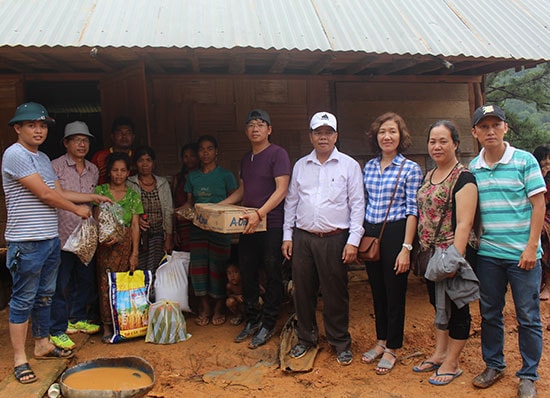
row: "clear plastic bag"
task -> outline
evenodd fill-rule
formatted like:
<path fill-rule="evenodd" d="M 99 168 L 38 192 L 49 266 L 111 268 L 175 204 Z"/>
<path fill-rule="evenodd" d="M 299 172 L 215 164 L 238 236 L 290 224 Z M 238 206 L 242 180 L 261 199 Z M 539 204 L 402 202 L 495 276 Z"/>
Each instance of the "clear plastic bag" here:
<path fill-rule="evenodd" d="M 102 243 L 115 239 L 119 241 L 123 240 L 125 235 L 125 229 L 123 219 L 123 210 L 119 203 L 114 203 L 102 202 L 99 206 L 99 214 L 98 218 L 99 230 L 99 242 Z"/>
<path fill-rule="evenodd" d="M 94 256 L 98 243 L 98 233 L 97 222 L 90 216 L 87 220 L 82 220 L 75 228 L 67 240 L 62 250 L 75 253 L 83 264 L 88 265 Z"/>
<path fill-rule="evenodd" d="M 149 309 L 149 322 L 145 341 L 160 344 L 171 344 L 186 340 L 192 336 L 187 331 L 185 318 L 180 309 L 179 304 L 171 301 L 162 300 L 151 305 Z"/>

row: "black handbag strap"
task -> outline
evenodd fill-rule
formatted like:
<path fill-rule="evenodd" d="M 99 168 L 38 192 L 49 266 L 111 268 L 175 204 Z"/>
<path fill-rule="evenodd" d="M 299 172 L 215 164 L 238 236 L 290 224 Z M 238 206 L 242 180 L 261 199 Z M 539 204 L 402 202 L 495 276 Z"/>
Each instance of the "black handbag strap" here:
<path fill-rule="evenodd" d="M 385 217 L 380 233 L 378 239 L 381 240 L 386 224 L 389 213 L 395 196 L 399 182 L 400 175 L 406 161 L 406 158 L 402 163 L 399 169 L 397 177 L 396 182 L 390 201 Z"/>
<path fill-rule="evenodd" d="M 451 196 L 452 198 L 454 188 L 457 182 L 459 177 L 460 177 L 461 171 L 456 175 L 456 177 L 450 187 L 445 206 L 441 214 L 441 216 L 438 224 L 434 234 L 434 243 L 429 247 L 434 247 L 437 240 L 437 238 L 441 229 L 443 221 L 445 217 L 445 213 L 449 210 L 450 206 L 449 205 L 451 201 Z"/>

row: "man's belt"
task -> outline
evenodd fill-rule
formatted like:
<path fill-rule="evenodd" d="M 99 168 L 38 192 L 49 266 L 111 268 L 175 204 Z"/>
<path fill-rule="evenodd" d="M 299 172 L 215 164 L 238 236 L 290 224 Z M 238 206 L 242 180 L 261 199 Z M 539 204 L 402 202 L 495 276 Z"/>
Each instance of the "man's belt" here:
<path fill-rule="evenodd" d="M 334 230 L 326 232 L 314 232 L 308 231 L 301 229 L 300 230 L 305 232 L 309 234 L 311 234 L 320 238 L 323 238 L 332 236 L 340 234 L 349 230 L 347 229 L 341 229 L 339 228 Z"/>

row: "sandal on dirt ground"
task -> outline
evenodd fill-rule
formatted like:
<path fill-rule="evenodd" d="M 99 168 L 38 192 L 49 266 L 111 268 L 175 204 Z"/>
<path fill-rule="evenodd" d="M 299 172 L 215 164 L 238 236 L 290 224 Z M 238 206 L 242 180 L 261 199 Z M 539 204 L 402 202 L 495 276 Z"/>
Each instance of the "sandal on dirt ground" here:
<path fill-rule="evenodd" d="M 236 326 L 240 325 L 242 323 L 243 319 L 243 317 L 241 316 L 238 316 L 231 318 L 230 323 L 231 325 Z"/>
<path fill-rule="evenodd" d="M 35 356 L 35 359 L 40 360 L 44 360 L 65 359 L 69 359 L 73 357 L 75 353 L 71 350 L 69 350 L 61 349 L 57 347 L 55 347 L 55 348 L 46 354 L 44 355 L 39 356 Z"/>
<path fill-rule="evenodd" d="M 215 326 L 219 326 L 223 325 L 226 321 L 226 316 L 223 314 L 217 314 L 219 315 L 214 315 L 212 319 L 212 324 Z"/>
<path fill-rule="evenodd" d="M 108 334 L 110 335 L 103 335 L 101 339 L 102 343 L 106 344 L 110 344 L 113 337 L 113 334 Z"/>
<path fill-rule="evenodd" d="M 17 381 L 22 384 L 29 384 L 37 381 L 37 377 L 33 371 L 30 367 L 28 362 L 14 367 L 14 375 Z"/>
<path fill-rule="evenodd" d="M 375 370 L 376 374 L 379 375 L 385 375 L 391 372 L 397 361 L 397 355 L 391 351 L 387 349 L 384 352 L 384 354 L 389 354 L 394 357 L 394 361 L 393 363 L 388 360 L 384 358 L 383 358 L 379 361 Z"/>
<path fill-rule="evenodd" d="M 363 354 L 361 358 L 361 362 L 366 364 L 370 364 L 372 363 L 383 355 L 386 348 L 385 346 L 379 343 L 377 343 L 375 347 L 364 353 Z M 380 347 L 384 350 L 383 351 L 379 353 L 376 350 L 376 346 Z"/>
<path fill-rule="evenodd" d="M 210 317 L 206 315 L 199 315 L 198 318 L 195 319 L 195 324 L 199 326 L 205 326 L 209 324 L 210 322 Z"/>
<path fill-rule="evenodd" d="M 413 371 L 417 373 L 425 373 L 435 371 L 440 368 L 441 364 L 440 363 L 436 363 L 432 361 L 425 360 L 420 363 L 420 364 L 413 367 Z M 427 365 L 429 366 L 427 367 L 423 367 Z"/>
<path fill-rule="evenodd" d="M 438 386 L 442 386 L 447 385 L 462 374 L 464 372 L 460 369 L 458 369 L 457 372 L 453 373 L 450 372 L 446 373 L 440 373 L 436 370 L 434 375 L 428 380 L 430 384 Z M 438 381 L 433 378 L 435 377 L 448 377 L 448 379 L 443 381 Z"/>

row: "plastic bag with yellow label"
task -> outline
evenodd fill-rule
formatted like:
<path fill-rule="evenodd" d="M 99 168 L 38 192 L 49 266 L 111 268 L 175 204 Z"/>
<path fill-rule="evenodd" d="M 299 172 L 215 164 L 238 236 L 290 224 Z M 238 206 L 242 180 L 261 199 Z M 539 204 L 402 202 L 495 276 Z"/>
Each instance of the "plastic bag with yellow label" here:
<path fill-rule="evenodd" d="M 110 343 L 116 343 L 129 339 L 146 335 L 149 317 L 149 303 L 147 299 L 152 275 L 150 270 L 139 270 L 132 272 L 113 272 L 109 273 L 109 291 L 114 333 Z"/>

